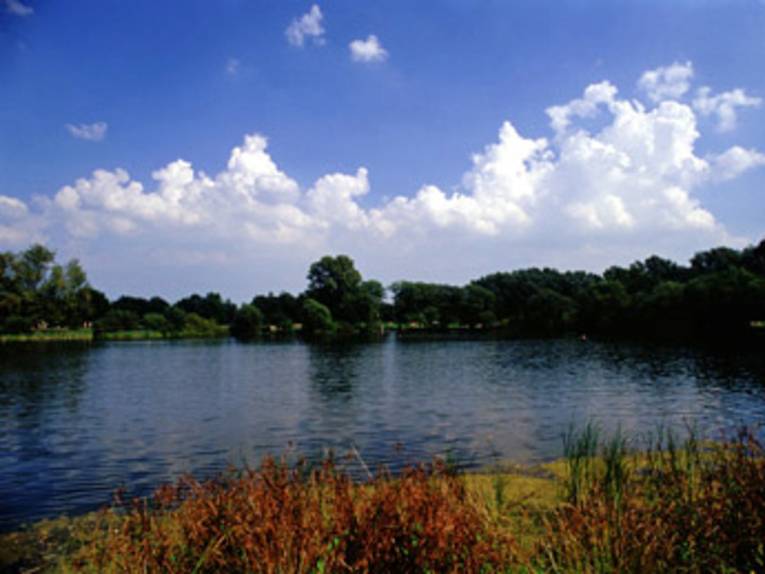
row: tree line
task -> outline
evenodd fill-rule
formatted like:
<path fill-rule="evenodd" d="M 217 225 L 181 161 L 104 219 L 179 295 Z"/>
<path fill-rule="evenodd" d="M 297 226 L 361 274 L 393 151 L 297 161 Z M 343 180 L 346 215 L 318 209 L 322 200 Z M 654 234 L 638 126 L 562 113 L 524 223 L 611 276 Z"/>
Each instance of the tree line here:
<path fill-rule="evenodd" d="M 287 292 L 256 295 L 250 302 L 238 306 L 218 293 L 193 294 L 172 304 L 159 297 L 146 298 L 123 296 L 112 301 L 90 285 L 85 272 L 77 260 L 58 265 L 53 252 L 39 244 L 19 253 L 0 253 L 0 332 L 20 333 L 43 329 L 92 327 L 96 335 L 145 330 L 168 337 L 232 335 L 240 339 L 252 339 L 267 334 L 290 334 L 298 331 L 306 337 L 380 333 L 384 328 L 442 330 L 457 329 L 490 330 L 510 336 L 556 336 L 584 333 L 605 336 L 655 336 L 744 335 L 765 327 L 765 240 L 742 250 L 720 247 L 697 253 L 685 266 L 655 255 L 626 267 L 612 266 L 601 274 L 534 268 L 489 274 L 462 286 L 421 282 L 399 281 L 386 288 L 377 280 L 365 280 L 348 255 L 326 256 L 309 266 L 306 289 L 297 296 Z"/>

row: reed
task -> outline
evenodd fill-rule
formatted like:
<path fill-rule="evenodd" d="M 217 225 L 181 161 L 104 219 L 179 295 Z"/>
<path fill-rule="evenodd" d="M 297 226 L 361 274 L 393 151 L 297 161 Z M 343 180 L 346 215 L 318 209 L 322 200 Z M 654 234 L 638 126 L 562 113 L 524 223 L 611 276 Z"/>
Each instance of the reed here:
<path fill-rule="evenodd" d="M 629 452 L 626 442 L 619 435 L 602 447 L 600 460 L 590 465 L 590 474 L 571 474 L 567 479 L 569 492 L 576 491 L 577 497 L 560 506 L 547 521 L 547 531 L 536 551 L 535 564 L 551 572 L 765 572 L 765 452 L 751 431 L 743 430 L 730 442 L 702 445 L 693 432 L 680 446 L 672 433 L 661 435 L 645 453 Z M 569 451 L 573 457 L 592 447 L 591 437 L 580 434 Z"/>

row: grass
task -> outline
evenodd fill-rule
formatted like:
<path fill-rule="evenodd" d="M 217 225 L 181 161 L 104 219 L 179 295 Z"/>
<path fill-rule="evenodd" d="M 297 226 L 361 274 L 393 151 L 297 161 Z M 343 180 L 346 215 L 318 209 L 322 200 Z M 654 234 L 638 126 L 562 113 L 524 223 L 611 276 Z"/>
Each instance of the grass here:
<path fill-rule="evenodd" d="M 88 341 L 93 341 L 95 337 L 99 340 L 118 341 L 136 341 L 143 340 L 213 338 L 225 337 L 229 335 L 227 326 L 220 326 L 216 329 L 211 331 L 201 331 L 185 330 L 169 333 L 164 333 L 160 331 L 144 329 L 116 331 L 112 332 L 101 332 L 95 335 L 92 329 L 79 329 L 75 330 L 63 329 L 51 329 L 20 334 L 0 334 L 0 343 L 37 342 Z"/>
<path fill-rule="evenodd" d="M 45 342 L 68 341 L 91 341 L 93 338 L 93 333 L 91 329 L 78 329 L 74 330 L 66 329 L 49 329 L 49 330 L 30 332 L 32 333 L 14 334 L 0 334 L 0 343 L 29 342 Z"/>
<path fill-rule="evenodd" d="M 124 331 L 102 332 L 98 334 L 98 340 L 123 341 L 152 340 L 166 338 L 163 332 L 151 330 L 122 330 Z"/>
<path fill-rule="evenodd" d="M 487 473 L 459 475 L 442 463 L 412 468 L 396 478 L 383 473 L 366 482 L 354 482 L 328 461 L 318 468 L 266 460 L 259 469 L 233 472 L 202 484 L 189 478 L 158 490 L 152 499 L 133 501 L 86 517 L 43 522 L 30 529 L 0 538 L 0 569 L 25 566 L 64 572 L 697 572 L 765 572 L 765 452 L 752 433 L 745 431 L 723 443 L 701 443 L 693 433 L 682 443 L 669 432 L 658 432 L 639 449 L 621 432 L 605 439 L 594 425 L 566 434 L 564 459 L 536 467 L 504 466 Z"/>
<path fill-rule="evenodd" d="M 165 332 L 145 329 L 102 332 L 98 333 L 97 337 L 99 340 L 120 341 L 158 340 L 165 339 L 171 340 L 180 339 L 201 339 L 229 337 L 229 331 L 227 326 L 219 326 L 213 330 L 196 331 L 192 330 L 185 330 L 169 332 Z"/>

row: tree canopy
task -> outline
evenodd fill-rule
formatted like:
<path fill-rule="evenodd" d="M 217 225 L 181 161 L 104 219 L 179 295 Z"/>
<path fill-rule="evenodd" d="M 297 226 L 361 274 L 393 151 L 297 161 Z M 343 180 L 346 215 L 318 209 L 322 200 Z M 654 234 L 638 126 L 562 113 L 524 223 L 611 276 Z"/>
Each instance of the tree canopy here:
<path fill-rule="evenodd" d="M 386 301 L 386 288 L 377 280 L 365 280 L 348 255 L 325 256 L 309 265 L 305 292 L 295 295 L 286 292 L 255 295 L 251 301 L 239 307 L 218 293 L 192 294 L 172 304 L 158 296 L 147 298 L 124 295 L 110 302 L 104 294 L 90 286 L 85 271 L 76 259 L 59 265 L 54 252 L 39 244 L 18 253 L 0 252 L 0 331 L 10 333 L 57 327 L 74 328 L 93 323 L 97 333 L 144 330 L 169 336 L 209 336 L 222 334 L 228 325 L 231 335 L 246 340 L 268 333 L 292 333 L 301 324 L 304 336 L 379 332 L 383 319 L 401 329 L 417 328 L 440 329 L 495 329 L 512 336 L 557 336 L 572 332 L 616 336 L 732 336 L 751 332 L 754 326 L 765 324 L 765 240 L 741 250 L 719 247 L 695 254 L 686 266 L 654 255 L 625 267 L 613 266 L 601 273 L 534 268 L 488 274 L 462 286 L 401 280 L 388 287 L 392 300 Z"/>

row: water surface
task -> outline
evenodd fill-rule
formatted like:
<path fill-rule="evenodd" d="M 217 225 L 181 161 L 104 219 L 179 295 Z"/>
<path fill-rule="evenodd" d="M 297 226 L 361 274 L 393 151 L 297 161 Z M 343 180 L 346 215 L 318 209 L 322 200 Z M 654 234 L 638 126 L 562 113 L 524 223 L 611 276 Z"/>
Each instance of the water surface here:
<path fill-rule="evenodd" d="M 561 455 L 561 435 L 571 425 L 595 419 L 607 430 L 620 426 L 633 433 L 652 431 L 660 424 L 680 428 L 690 423 L 711 436 L 739 425 L 765 422 L 765 367 L 763 359 L 751 354 L 720 353 L 698 348 L 649 346 L 572 341 L 401 341 L 392 336 L 381 343 L 327 346 L 292 343 L 239 344 L 231 341 L 132 342 L 76 346 L 8 346 L 0 348 L 0 530 L 39 518 L 88 511 L 108 502 L 115 487 L 124 486 L 131 494 L 147 494 L 157 485 L 189 472 L 199 477 L 210 476 L 230 465 L 256 464 L 267 453 L 318 458 L 329 449 L 342 456 L 354 444 L 368 465 L 385 464 L 393 468 L 447 454 L 469 468 L 508 458 L 530 463 Z"/>

